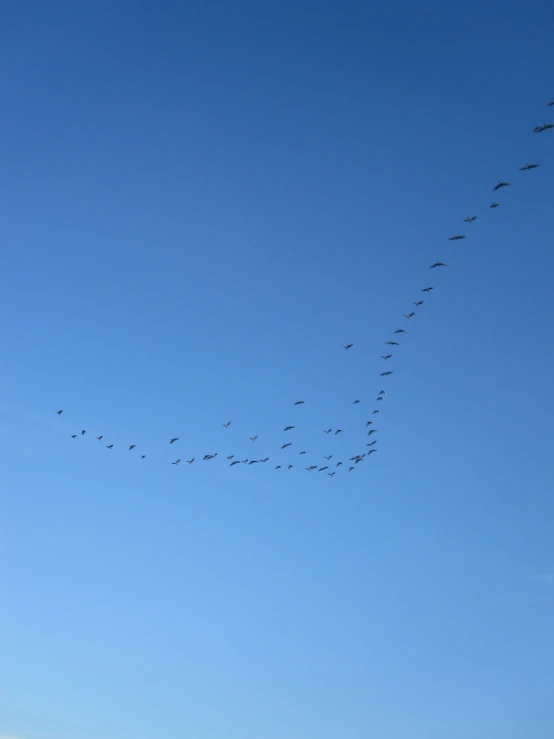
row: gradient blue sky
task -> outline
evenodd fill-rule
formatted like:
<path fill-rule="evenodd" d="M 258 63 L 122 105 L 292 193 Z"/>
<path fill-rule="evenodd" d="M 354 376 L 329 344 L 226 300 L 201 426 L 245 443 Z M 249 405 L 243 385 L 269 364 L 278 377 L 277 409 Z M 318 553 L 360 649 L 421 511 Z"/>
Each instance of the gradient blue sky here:
<path fill-rule="evenodd" d="M 2 191 L 0 498 L 0 736 L 21 739 L 150 739 L 156 735 L 207 739 L 521 739 L 551 739 L 554 733 L 554 637 L 553 272 L 554 131 L 532 135 L 533 126 L 554 116 L 544 105 L 554 94 L 551 2 L 336 2 L 22 2 L 1 3 Z M 273 471 L 275 458 L 297 462 L 297 448 L 341 458 L 364 448 L 363 425 L 381 383 L 384 344 L 426 284 L 434 284 L 394 359 L 379 424 L 379 452 L 349 475 Z M 170 459 L 216 451 L 250 457 L 256 432 L 256 454 L 272 456 L 268 465 L 229 468 L 223 461 L 174 468 Z M 295 423 L 295 447 L 281 454 L 282 426 Z M 491 212 L 492 186 L 500 178 L 512 181 Z M 149 455 L 143 463 L 122 448 L 130 442 Z M 325 426 L 345 427 L 344 437 L 324 438 Z M 117 445 L 111 453 L 93 438 L 99 433 Z M 437 258 L 450 265 L 438 275 L 427 268 Z M 472 235 L 456 245 L 446 240 L 455 231 Z M 517 168 L 536 159 L 542 166 L 529 174 Z M 82 427 L 90 433 L 73 441 L 68 435 Z"/>

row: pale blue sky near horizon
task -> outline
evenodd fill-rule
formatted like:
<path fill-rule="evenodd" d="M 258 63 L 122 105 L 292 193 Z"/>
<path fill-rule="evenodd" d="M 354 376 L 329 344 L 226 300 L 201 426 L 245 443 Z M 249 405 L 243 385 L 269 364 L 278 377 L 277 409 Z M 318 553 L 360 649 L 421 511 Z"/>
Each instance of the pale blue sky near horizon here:
<path fill-rule="evenodd" d="M 554 731 L 554 632 L 553 289 L 554 130 L 533 134 L 533 126 L 553 119 L 552 3 L 281 2 L 99 2 L 5 2 L 0 5 L 1 176 L 0 549 L 0 739 L 146 739 L 161 735 L 214 739 L 482 739 L 551 739 Z M 377 455 L 334 478 L 302 470 L 300 447 L 323 464 L 323 453 L 342 460 L 365 449 L 365 424 L 381 387 L 388 391 L 379 417 Z M 271 457 L 266 465 L 228 467 L 226 455 Z M 408 329 L 391 361 L 380 360 L 394 329 Z M 294 424 L 291 449 L 280 451 L 286 424 Z M 326 426 L 345 427 L 342 437 L 324 437 Z M 425 301 L 409 322 L 402 317 L 422 297 Z M 203 464 L 197 457 L 216 450 L 219 459 Z M 510 180 L 511 187 L 492 193 L 498 179 Z M 518 167 L 535 160 L 541 167 L 524 173 Z M 453 233 L 468 233 L 466 241 L 448 242 Z M 428 268 L 437 259 L 449 264 L 443 271 Z M 147 460 L 125 450 L 133 442 Z"/>

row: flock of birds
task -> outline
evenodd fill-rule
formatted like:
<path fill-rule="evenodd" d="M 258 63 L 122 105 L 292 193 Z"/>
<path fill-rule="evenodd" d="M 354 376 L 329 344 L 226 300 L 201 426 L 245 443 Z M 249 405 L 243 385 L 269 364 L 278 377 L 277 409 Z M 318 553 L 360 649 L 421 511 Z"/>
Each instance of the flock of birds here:
<path fill-rule="evenodd" d="M 364 447 L 351 456 L 339 460 L 332 454 L 323 455 L 317 460 L 311 458 L 307 464 L 308 450 L 300 449 L 284 458 L 281 454 L 295 445 L 290 441 L 284 441 L 276 452 L 280 456 L 276 459 L 275 470 L 291 470 L 298 466 L 309 472 L 321 472 L 332 478 L 339 472 L 344 471 L 350 473 L 377 452 L 377 439 L 372 436 L 377 433 L 374 417 L 380 413 L 381 407 L 374 407 L 370 414 L 370 418 L 362 422 L 365 433 Z M 401 327 L 393 331 L 393 337 L 385 341 L 387 352 L 380 357 L 387 363 L 380 376 L 384 382 L 395 372 L 388 368 L 388 361 L 393 359 L 393 353 L 400 344 L 397 338 L 408 332 Z M 240 458 L 234 454 L 224 454 L 225 460 L 230 467 L 266 464 L 271 460 L 269 456 L 261 458 L 254 456 Z M 183 459 L 187 464 L 192 465 L 197 461 L 206 462 L 221 459 L 216 452 L 209 452 L 197 458 Z M 403 318 L 408 321 L 413 319 L 426 300 L 422 297 L 411 302 L 415 309 L 403 314 Z M 137 449 L 135 442 L 122 447 L 129 453 L 135 453 L 142 460 L 147 460 L 148 455 Z M 534 127 L 533 132 L 537 134 L 554 128 L 554 123 L 543 123 Z M 343 434 L 343 429 L 330 427 L 321 430 L 327 437 Z M 491 188 L 495 193 L 511 185 L 510 181 L 500 180 Z M 95 437 L 97 441 L 104 444 L 107 450 L 113 450 L 115 445 L 105 439 L 104 434 Z M 540 166 L 537 161 L 520 166 L 519 170 L 530 172 Z M 450 242 L 459 241 L 468 238 L 466 233 L 456 233 L 447 238 Z M 74 440 L 85 437 L 87 430 L 83 428 L 69 435 Z M 385 389 L 380 389 L 374 403 L 383 402 L 388 393 Z M 287 440 L 296 427 L 293 423 L 283 427 L 282 432 L 287 435 Z M 447 268 L 447 264 L 441 261 L 436 261 L 428 267 L 432 269 Z M 174 466 L 179 466 L 183 460 L 177 456 L 166 461 Z M 420 290 L 427 296 L 434 290 L 434 285 L 427 285 Z M 472 215 L 463 219 L 464 223 L 471 224 L 477 219 L 477 215 Z M 172 447 L 180 441 L 178 437 L 170 437 L 167 444 Z M 348 352 L 354 348 L 353 342 L 342 345 L 343 350 Z M 305 405 L 305 400 L 296 400 L 292 404 L 295 408 Z M 500 203 L 493 200 L 488 209 L 500 208 Z M 233 423 L 229 420 L 221 424 L 224 428 L 229 429 Z M 254 445 L 258 438 L 257 434 L 248 437 Z M 546 104 L 549 108 L 554 106 L 554 98 Z M 61 417 L 64 412 L 62 408 L 55 412 Z M 359 405 L 361 399 L 355 399 L 352 404 Z M 294 462 L 290 455 L 294 454 Z"/>

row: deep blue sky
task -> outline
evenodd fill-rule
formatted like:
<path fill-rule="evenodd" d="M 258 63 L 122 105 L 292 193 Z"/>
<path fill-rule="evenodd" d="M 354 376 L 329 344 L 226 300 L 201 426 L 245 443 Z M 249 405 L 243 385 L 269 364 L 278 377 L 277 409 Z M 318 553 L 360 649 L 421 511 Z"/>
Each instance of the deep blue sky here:
<path fill-rule="evenodd" d="M 554 130 L 533 136 L 533 126 L 554 116 L 545 104 L 554 94 L 551 2 L 378 2 L 3 2 L 0 27 L 1 197 L 0 636 L 0 738 L 149 739 L 157 735 L 207 739 L 521 739 L 551 739 L 554 733 L 554 634 L 553 275 Z M 300 448 L 321 465 L 325 453 L 342 460 L 365 449 L 365 424 L 381 386 L 389 391 L 378 423 L 378 455 L 333 479 L 301 469 Z M 383 381 L 385 341 L 401 326 L 410 330 L 389 365 L 395 374 Z M 227 467 L 229 455 L 271 457 L 267 465 Z M 492 187 L 499 178 L 512 181 L 491 212 Z M 294 424 L 291 450 L 280 452 L 285 424 Z M 421 296 L 426 300 L 409 324 L 402 316 Z M 321 433 L 327 425 L 346 429 L 336 440 Z M 437 258 L 449 265 L 438 274 L 427 267 Z M 199 464 L 199 455 L 218 451 L 218 460 Z M 517 169 L 532 160 L 542 165 L 531 173 Z M 471 235 L 464 242 L 447 242 L 456 231 Z M 100 434 L 115 445 L 111 452 L 93 438 Z M 290 473 L 273 466 L 294 462 Z"/>

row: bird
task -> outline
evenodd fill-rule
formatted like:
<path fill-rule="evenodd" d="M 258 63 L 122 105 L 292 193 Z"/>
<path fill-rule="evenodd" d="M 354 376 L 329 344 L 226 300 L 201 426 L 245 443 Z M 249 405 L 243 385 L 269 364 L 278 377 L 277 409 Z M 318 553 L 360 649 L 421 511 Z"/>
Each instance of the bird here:
<path fill-rule="evenodd" d="M 466 234 L 457 234 L 450 236 L 448 240 L 451 241 L 455 241 L 464 239 L 467 237 Z"/>
<path fill-rule="evenodd" d="M 299 400 L 294 402 L 294 406 L 297 406 L 305 403 L 305 401 L 301 400 Z"/>
<path fill-rule="evenodd" d="M 387 376 L 393 374 L 393 371 L 387 371 L 379 374 L 382 376 Z"/>
<path fill-rule="evenodd" d="M 319 467 L 318 471 L 324 471 L 330 468 L 328 466 L 324 466 L 320 468 Z"/>
<path fill-rule="evenodd" d="M 295 426 L 291 425 L 284 427 L 283 431 L 287 431 L 291 430 L 295 428 Z"/>
<path fill-rule="evenodd" d="M 308 467 L 307 466 L 307 471 L 314 471 L 312 470 L 317 469 L 317 465 L 312 465 Z"/>
<path fill-rule="evenodd" d="M 324 455 L 324 458 L 328 460 L 330 460 L 331 459 L 333 455 L 332 454 L 330 455 Z"/>
<path fill-rule="evenodd" d="M 146 457 L 146 455 L 141 455 L 140 459 L 145 459 Z"/>
<path fill-rule="evenodd" d="M 358 399 L 354 401 L 353 400 L 353 404 L 360 404 L 360 400 Z"/>
<path fill-rule="evenodd" d="M 412 318 L 415 314 L 415 312 L 411 312 L 407 314 L 403 314 L 403 316 L 407 318 L 408 320 Z"/>
<path fill-rule="evenodd" d="M 255 441 L 258 437 L 258 435 L 256 435 L 252 437 L 248 437 L 251 439 L 249 440 Z"/>
<path fill-rule="evenodd" d="M 70 435 L 72 439 L 77 438 L 78 435 L 76 434 L 72 434 Z"/>
<path fill-rule="evenodd" d="M 236 460 L 232 462 L 231 461 L 230 466 L 234 466 L 235 465 L 240 464 L 240 461 L 238 460 Z"/>
<path fill-rule="evenodd" d="M 97 437 L 96 436 L 97 440 L 103 440 L 103 435 L 101 435 Z"/>
<path fill-rule="evenodd" d="M 292 442 L 287 442 L 289 443 L 286 443 L 282 445 L 281 444 L 281 449 L 287 448 L 287 447 L 291 446 Z"/>
<path fill-rule="evenodd" d="M 499 207 L 499 203 L 493 201 L 489 207 L 491 209 L 493 209 Z"/>
<path fill-rule="evenodd" d="M 493 191 L 497 191 L 500 189 L 504 187 L 510 186 L 511 183 L 507 181 L 501 181 L 499 180 L 497 184 L 493 187 Z"/>
<path fill-rule="evenodd" d="M 61 415 L 63 413 L 63 409 L 58 410 L 56 411 L 57 415 Z"/>
<path fill-rule="evenodd" d="M 393 341 L 387 341 L 386 344 L 392 346 L 398 346 L 400 345 L 399 342 Z"/>
<path fill-rule="evenodd" d="M 289 464 L 287 469 L 290 470 L 292 467 L 293 469 L 293 464 Z"/>
<path fill-rule="evenodd" d="M 338 429 L 336 430 L 334 435 L 336 435 L 340 434 L 343 430 L 342 429 Z"/>
<path fill-rule="evenodd" d="M 392 354 L 388 354 L 386 355 L 381 355 L 381 358 L 385 360 L 387 360 L 392 357 Z"/>
<path fill-rule="evenodd" d="M 377 448 L 372 448 L 368 450 L 367 454 L 369 455 L 379 450 L 375 449 Z"/>
<path fill-rule="evenodd" d="M 471 223 L 476 220 L 477 216 L 472 216 L 464 219 L 464 222 Z"/>
<path fill-rule="evenodd" d="M 275 470 L 281 469 L 281 465 L 277 465 L 275 468 Z"/>
<path fill-rule="evenodd" d="M 543 122 L 543 124 L 539 126 L 536 126 L 533 131 L 535 133 L 541 132 L 549 129 L 554 128 L 554 124 L 552 123 L 547 123 Z"/>
<path fill-rule="evenodd" d="M 129 444 L 129 450 L 133 450 L 136 446 L 135 444 L 131 444 L 130 446 Z"/>
<path fill-rule="evenodd" d="M 253 464 L 259 463 L 258 462 L 258 460 L 250 460 L 248 463 L 249 466 Z"/>
<path fill-rule="evenodd" d="M 330 429 L 324 430 L 324 433 L 329 434 L 331 433 L 332 429 L 331 427 Z"/>
<path fill-rule="evenodd" d="M 369 420 L 366 423 L 366 429 L 367 427 L 367 426 L 372 425 L 373 425 L 373 421 Z"/>
<path fill-rule="evenodd" d="M 381 412 L 377 409 L 375 409 L 374 411 L 373 409 L 372 415 L 380 413 Z"/>
<path fill-rule="evenodd" d="M 444 267 L 447 266 L 446 264 L 439 261 L 437 261 L 430 265 L 430 268 Z"/>
<path fill-rule="evenodd" d="M 403 329 L 398 329 L 393 332 L 395 334 L 403 333 L 407 334 L 407 331 Z"/>
<path fill-rule="evenodd" d="M 413 301 L 413 303 L 416 307 L 420 307 L 424 302 L 424 300 L 419 300 L 421 301 Z"/>
<path fill-rule="evenodd" d="M 106 445 L 106 448 L 111 449 L 112 449 L 114 445 L 112 444 L 108 445 Z"/>
<path fill-rule="evenodd" d="M 333 471 L 334 472 L 327 473 L 327 475 L 333 477 L 335 476 L 335 472 Z"/>
<path fill-rule="evenodd" d="M 175 442 L 179 440 L 179 438 L 177 437 L 172 438 L 169 442 L 169 444 L 173 444 Z"/>
<path fill-rule="evenodd" d="M 554 99 L 551 100 L 545 104 L 547 105 L 545 106 L 549 107 L 554 106 Z"/>
<path fill-rule="evenodd" d="M 227 460 L 232 460 L 234 457 L 234 455 L 229 455 L 228 457 L 227 455 Z"/>
<path fill-rule="evenodd" d="M 81 429 L 81 436 L 85 435 L 86 431 L 87 430 Z"/>
<path fill-rule="evenodd" d="M 387 394 L 385 390 L 383 389 L 381 389 L 378 394 L 379 395 L 385 395 Z"/>
<path fill-rule="evenodd" d="M 342 461 L 338 461 L 340 462 L 337 462 L 336 466 L 337 468 L 343 464 Z"/>
<path fill-rule="evenodd" d="M 227 428 L 231 425 L 231 421 L 226 421 L 228 422 L 222 423 L 223 427 Z"/>
<path fill-rule="evenodd" d="M 354 344 L 350 343 L 352 344 L 342 345 L 345 350 L 348 350 L 354 346 Z"/>
<path fill-rule="evenodd" d="M 355 467 L 353 466 L 351 466 L 348 471 L 349 472 L 355 469 Z"/>
<path fill-rule="evenodd" d="M 195 460 L 195 458 L 191 458 L 190 460 L 186 460 L 188 464 L 192 464 Z"/>
<path fill-rule="evenodd" d="M 370 429 L 367 434 L 368 436 L 372 435 L 372 434 L 377 432 L 377 430 L 375 429 Z"/>
<path fill-rule="evenodd" d="M 181 460 L 180 459 L 176 459 L 178 460 L 172 462 L 172 463 L 170 464 L 177 465 L 179 464 Z"/>
<path fill-rule="evenodd" d="M 260 460 L 259 461 L 263 463 L 267 463 L 265 462 L 269 461 L 269 457 L 265 457 L 267 458 L 264 458 Z"/>
<path fill-rule="evenodd" d="M 378 396 L 376 399 L 376 401 L 383 401 L 383 396 Z"/>
<path fill-rule="evenodd" d="M 433 286 L 429 286 L 421 290 L 424 292 L 426 292 L 428 293 L 434 289 L 434 287 Z"/>
<path fill-rule="evenodd" d="M 299 455 L 306 455 L 307 453 L 307 451 L 301 451 L 300 450 Z"/>
<path fill-rule="evenodd" d="M 537 163 L 530 163 L 532 164 L 526 163 L 525 165 L 519 168 L 522 171 L 530 171 L 533 169 L 538 167 L 540 165 Z"/>
<path fill-rule="evenodd" d="M 373 440 L 372 442 L 369 442 L 365 445 L 369 447 L 370 447 L 376 444 L 377 442 L 377 440 Z"/>

